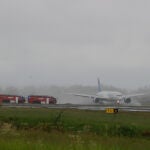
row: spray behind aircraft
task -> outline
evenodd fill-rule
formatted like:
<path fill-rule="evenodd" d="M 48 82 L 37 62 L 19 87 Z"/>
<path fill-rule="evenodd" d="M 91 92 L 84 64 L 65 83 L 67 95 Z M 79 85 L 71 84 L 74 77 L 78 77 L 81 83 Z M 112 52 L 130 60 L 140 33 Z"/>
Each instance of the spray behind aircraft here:
<path fill-rule="evenodd" d="M 98 79 L 98 93 L 94 94 L 96 95 L 92 95 L 77 93 L 76 93 L 72 95 L 83 97 L 91 98 L 95 104 L 96 103 L 102 104 L 105 103 L 111 103 L 109 102 L 117 104 L 124 103 L 128 104 L 131 103 L 131 98 L 134 97 L 145 95 L 143 93 L 128 95 L 124 95 L 120 92 L 116 91 L 104 91 L 102 90 L 99 78 Z"/>

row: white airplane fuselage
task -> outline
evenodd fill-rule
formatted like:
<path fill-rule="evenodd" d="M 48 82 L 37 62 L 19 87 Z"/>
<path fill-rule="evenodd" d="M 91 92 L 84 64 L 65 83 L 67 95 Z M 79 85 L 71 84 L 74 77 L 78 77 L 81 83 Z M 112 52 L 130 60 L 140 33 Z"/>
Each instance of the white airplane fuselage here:
<path fill-rule="evenodd" d="M 115 101 L 119 103 L 124 97 L 122 94 L 122 93 L 115 91 L 102 91 L 97 93 L 95 99 L 94 97 L 94 101 L 95 103 L 99 103 L 99 102 L 107 100 L 108 102 L 112 102 Z"/>
<path fill-rule="evenodd" d="M 122 93 L 114 91 L 103 91 L 99 92 L 95 95 L 99 98 L 103 98 L 110 99 L 121 99 L 123 97 Z"/>

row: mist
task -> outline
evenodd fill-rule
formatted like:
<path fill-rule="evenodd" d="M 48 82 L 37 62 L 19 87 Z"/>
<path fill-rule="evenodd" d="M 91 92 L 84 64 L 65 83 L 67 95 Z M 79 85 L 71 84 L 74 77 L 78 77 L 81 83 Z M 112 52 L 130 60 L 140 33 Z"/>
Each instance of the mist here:
<path fill-rule="evenodd" d="M 58 86 L 52 85 L 54 86 L 42 86 L 38 87 L 32 86 L 27 86 L 20 88 L 14 87 L 12 86 L 4 88 L 0 87 L 0 94 L 19 95 L 23 96 L 36 95 L 45 95 L 54 96 L 56 99 L 57 97 L 57 104 L 94 104 L 92 100 L 93 99 L 88 98 L 78 97 L 72 95 L 71 93 L 80 93 L 84 94 L 95 95 L 98 91 L 97 86 L 85 86 L 81 85 L 63 86 Z M 104 90 L 111 91 L 118 91 L 124 94 L 125 94 L 146 93 L 147 94 L 141 97 L 135 97 L 130 100 L 132 100 L 130 104 L 131 105 L 137 106 L 142 105 L 149 105 L 150 103 L 149 98 L 150 100 L 150 86 L 148 87 L 142 87 L 135 90 L 130 90 L 119 88 L 113 86 L 107 85 L 102 85 L 102 89 Z"/>
<path fill-rule="evenodd" d="M 76 0 L 75 2 L 67 0 L 48 0 L 25 0 L 3 1 L 0 1 L 0 84 L 1 88 L 14 87 L 20 88 L 25 87 L 49 87 L 53 85 L 65 87 L 74 85 L 95 86 L 97 77 L 100 77 L 102 83 L 108 85 L 131 90 L 150 85 L 150 58 L 149 60 L 150 52 L 149 50 L 150 46 L 150 21 L 149 17 L 150 11 L 149 7 L 150 2 L 146 0 L 140 1 L 142 0 L 108 0 L 110 1 L 102 0 L 101 1 L 95 0 Z"/>

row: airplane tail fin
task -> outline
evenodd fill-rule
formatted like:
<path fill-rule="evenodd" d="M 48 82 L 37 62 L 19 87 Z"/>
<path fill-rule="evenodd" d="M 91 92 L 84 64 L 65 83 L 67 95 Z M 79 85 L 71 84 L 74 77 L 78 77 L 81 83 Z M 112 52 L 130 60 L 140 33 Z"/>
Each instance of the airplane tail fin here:
<path fill-rule="evenodd" d="M 97 81 L 98 79 L 98 92 L 101 92 L 102 89 L 101 88 L 100 81 L 98 77 Z"/>

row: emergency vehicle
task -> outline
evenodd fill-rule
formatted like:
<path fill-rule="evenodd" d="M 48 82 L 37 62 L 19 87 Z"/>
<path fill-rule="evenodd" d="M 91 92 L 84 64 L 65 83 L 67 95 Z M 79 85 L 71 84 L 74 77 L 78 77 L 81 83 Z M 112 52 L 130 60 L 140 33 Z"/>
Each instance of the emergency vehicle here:
<path fill-rule="evenodd" d="M 52 96 L 40 95 L 29 95 L 28 98 L 28 103 L 35 104 L 56 104 L 57 102 L 56 98 Z"/>
<path fill-rule="evenodd" d="M 25 101 L 24 97 L 23 96 L 15 95 L 7 95 L 4 94 L 0 95 L 0 103 L 16 103 L 16 104 L 20 103 L 24 103 Z"/>

